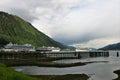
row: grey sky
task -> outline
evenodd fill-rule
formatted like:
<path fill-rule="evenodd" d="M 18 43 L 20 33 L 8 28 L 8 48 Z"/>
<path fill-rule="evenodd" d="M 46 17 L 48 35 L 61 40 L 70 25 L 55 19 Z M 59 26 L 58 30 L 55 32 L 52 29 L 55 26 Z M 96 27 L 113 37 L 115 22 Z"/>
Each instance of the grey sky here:
<path fill-rule="evenodd" d="M 120 42 L 120 35 L 119 37 L 120 31 L 120 0 L 1 0 L 0 3 L 0 10 L 3 11 L 19 16 L 31 23 L 38 29 L 51 37 L 56 40 L 69 45 L 79 46 L 94 47 L 100 47 L 104 46 L 108 44 Z"/>

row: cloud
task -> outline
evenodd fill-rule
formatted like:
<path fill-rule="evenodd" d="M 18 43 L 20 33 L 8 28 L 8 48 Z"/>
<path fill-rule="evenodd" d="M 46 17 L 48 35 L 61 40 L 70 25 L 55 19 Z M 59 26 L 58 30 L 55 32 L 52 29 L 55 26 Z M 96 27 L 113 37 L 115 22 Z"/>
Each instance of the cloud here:
<path fill-rule="evenodd" d="M 38 16 L 34 15 L 34 12 L 31 10 L 35 8 L 33 7 L 32 7 L 28 4 L 27 4 L 25 0 L 24 2 L 21 0 L 22 1 L 18 0 L 1 0 L 0 3 L 0 10 L 3 11 L 8 12 L 8 13 L 16 15 L 24 19 L 29 22 L 31 22 L 35 19 L 37 19 L 37 17 Z"/>
<path fill-rule="evenodd" d="M 101 40 L 105 41 L 102 38 L 106 39 L 108 37 L 116 37 L 117 40 L 118 36 L 120 38 L 119 36 L 120 32 L 119 33 L 120 27 L 119 29 L 120 23 L 120 10 L 119 12 L 120 6 L 119 7 L 120 1 L 115 1 L 115 2 L 111 0 L 111 1 L 108 2 L 108 1 L 95 2 L 94 4 L 90 4 L 90 5 L 85 7 L 81 9 L 81 8 L 76 9 L 73 11 L 68 15 L 66 17 L 63 22 L 62 22 L 65 27 L 61 28 L 61 29 L 56 31 L 57 34 L 54 34 L 57 41 L 58 40 L 62 41 L 64 39 L 65 41 L 63 42 L 70 44 L 70 43 L 74 44 L 75 43 L 80 44 L 81 42 L 81 44 L 85 43 L 86 44 L 85 42 L 93 41 L 98 39 L 101 38 L 100 40 L 103 41 Z M 61 35 L 61 37 L 56 37 L 57 35 Z M 108 39 L 107 39 L 108 41 L 107 45 L 108 44 L 110 43 Z M 106 44 L 101 43 L 104 45 Z"/>
<path fill-rule="evenodd" d="M 120 41 L 120 40 L 119 36 L 118 38 L 114 37 L 109 37 L 105 38 L 99 38 L 92 40 L 82 43 L 71 44 L 71 46 L 78 47 L 91 47 L 100 48 L 106 46 L 104 45 L 108 45 L 108 42 L 110 44 L 114 44 Z"/>
<path fill-rule="evenodd" d="M 119 40 L 120 40 L 119 34 L 120 34 L 120 10 L 120 0 L 36 0 L 38 1 L 32 0 L 1 0 L 0 3 L 0 10 L 8 12 L 12 14 L 17 15 L 30 22 L 38 29 L 51 37 L 56 40 L 69 45 L 83 44 L 89 46 L 94 43 L 97 45 L 96 47 L 103 45 L 105 45 L 104 42 L 107 44 L 115 42 Z M 98 44 L 97 41 L 100 42 L 100 41 L 104 43 Z M 110 41 L 108 40 L 105 41 L 105 39 L 110 39 Z"/>

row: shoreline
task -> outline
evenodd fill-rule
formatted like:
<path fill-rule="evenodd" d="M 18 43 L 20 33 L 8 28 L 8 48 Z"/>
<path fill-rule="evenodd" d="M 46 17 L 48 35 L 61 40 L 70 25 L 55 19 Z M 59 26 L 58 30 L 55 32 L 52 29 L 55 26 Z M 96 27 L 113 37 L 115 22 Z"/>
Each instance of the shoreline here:
<path fill-rule="evenodd" d="M 11 59 L 7 60 L 9 59 L 5 60 L 0 60 L 0 64 L 2 62 L 4 64 L 8 67 L 21 66 L 32 66 L 47 67 L 51 67 L 64 68 L 69 67 L 82 66 L 93 63 L 106 63 L 110 61 L 98 61 L 84 62 L 69 63 L 56 63 L 52 61 L 56 61 L 54 60 L 21 60 L 17 59 L 15 60 Z M 91 77 L 85 74 L 67 74 L 65 75 L 27 75 L 33 77 L 38 79 L 38 80 L 42 78 L 42 80 L 77 80 L 75 79 L 80 80 L 86 80 Z"/>
<path fill-rule="evenodd" d="M 95 61 L 87 62 L 83 62 L 69 63 L 56 63 L 51 61 L 47 61 L 35 60 L 0 60 L 0 63 L 4 64 L 9 67 L 20 66 L 33 66 L 46 67 L 55 67 L 60 68 L 69 67 L 82 66 L 93 63 L 99 63 L 104 62 L 105 63 L 109 61 Z"/>
<path fill-rule="evenodd" d="M 88 75 L 84 74 L 73 74 L 59 75 L 28 75 L 21 72 L 15 71 L 14 69 L 10 68 L 3 64 L 0 64 L 0 73 L 1 75 L 0 80 L 77 80 L 75 79 L 80 80 L 86 80 L 90 77 Z"/>
<path fill-rule="evenodd" d="M 29 75 L 32 77 L 39 79 L 40 78 L 44 80 L 88 80 L 90 77 L 88 75 L 84 74 L 68 74 L 64 75 Z"/>
<path fill-rule="evenodd" d="M 120 80 L 120 70 L 117 70 L 113 72 L 119 76 L 115 79 L 112 80 Z"/>

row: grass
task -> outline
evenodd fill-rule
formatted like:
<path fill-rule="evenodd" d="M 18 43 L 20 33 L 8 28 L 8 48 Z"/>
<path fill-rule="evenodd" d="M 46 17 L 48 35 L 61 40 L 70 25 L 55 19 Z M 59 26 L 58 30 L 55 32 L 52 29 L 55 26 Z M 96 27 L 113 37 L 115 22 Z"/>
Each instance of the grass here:
<path fill-rule="evenodd" d="M 38 80 L 38 79 L 34 78 L 31 77 L 26 75 L 19 72 L 14 71 L 13 69 L 9 68 L 2 64 L 0 64 L 0 80 Z M 41 80 L 43 79 L 41 79 L 39 77 L 39 80 Z"/>

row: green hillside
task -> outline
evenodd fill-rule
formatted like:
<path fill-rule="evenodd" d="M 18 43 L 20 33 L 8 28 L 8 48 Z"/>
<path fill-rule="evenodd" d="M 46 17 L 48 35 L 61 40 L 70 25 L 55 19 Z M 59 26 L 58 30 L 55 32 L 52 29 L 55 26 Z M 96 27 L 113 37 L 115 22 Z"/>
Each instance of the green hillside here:
<path fill-rule="evenodd" d="M 29 23 L 22 19 L 17 16 L 9 14 L 4 12 L 0 12 L 0 46 L 1 46 L 6 43 L 10 42 L 14 43 L 21 44 L 29 43 L 37 47 L 40 46 L 51 46 L 58 47 L 63 48 L 61 49 L 68 47 L 64 45 L 58 42 L 57 42 L 50 38 L 46 35 L 43 33 L 39 31 L 35 28 Z"/>

